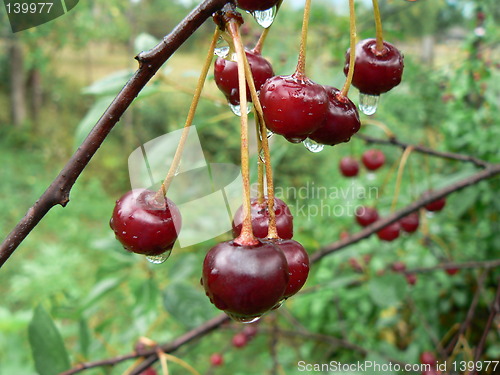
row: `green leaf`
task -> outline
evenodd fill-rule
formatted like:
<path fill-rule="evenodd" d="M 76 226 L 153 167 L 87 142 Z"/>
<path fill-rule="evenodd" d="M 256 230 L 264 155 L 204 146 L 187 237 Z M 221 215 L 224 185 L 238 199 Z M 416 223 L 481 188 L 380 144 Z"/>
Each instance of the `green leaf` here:
<path fill-rule="evenodd" d="M 85 116 L 78 125 L 75 135 L 75 149 L 80 145 L 87 136 L 93 127 L 113 100 L 115 96 L 108 96 L 98 99 L 94 104 L 89 110 Z"/>
<path fill-rule="evenodd" d="M 123 87 L 126 83 L 132 76 L 134 72 L 133 70 L 121 70 L 105 77 L 104 78 L 93 83 L 89 86 L 83 89 L 82 93 L 86 94 L 97 95 L 116 95 Z"/>
<path fill-rule="evenodd" d="M 64 371 L 70 368 L 70 361 L 67 352 L 60 334 L 52 319 L 40 304 L 35 310 L 33 317 L 28 327 L 29 339 L 36 370 L 41 375 L 53 375 Z"/>
<path fill-rule="evenodd" d="M 86 297 L 81 304 L 81 311 L 93 306 L 98 300 L 99 300 L 114 289 L 119 286 L 123 279 L 124 278 L 109 278 L 103 280 L 96 284 Z"/>
<path fill-rule="evenodd" d="M 397 304 L 405 297 L 406 293 L 407 285 L 404 279 L 401 275 L 391 274 L 372 278 L 368 284 L 369 295 L 374 303 L 381 307 L 393 306 Z"/>
<path fill-rule="evenodd" d="M 146 51 L 154 47 L 155 46 L 159 43 L 159 39 L 156 38 L 150 34 L 146 33 L 142 33 L 138 35 L 134 41 L 134 47 L 136 52 Z"/>
<path fill-rule="evenodd" d="M 182 324 L 188 328 L 194 328 L 215 315 L 215 310 L 206 296 L 199 289 L 195 289 L 192 285 L 188 285 L 183 283 L 173 283 L 163 292 L 163 301 L 165 309 L 177 320 Z"/>
<path fill-rule="evenodd" d="M 85 318 L 81 318 L 79 321 L 79 340 L 80 350 L 81 352 L 84 357 L 88 357 L 90 342 L 90 331 L 88 325 L 88 324 Z"/>

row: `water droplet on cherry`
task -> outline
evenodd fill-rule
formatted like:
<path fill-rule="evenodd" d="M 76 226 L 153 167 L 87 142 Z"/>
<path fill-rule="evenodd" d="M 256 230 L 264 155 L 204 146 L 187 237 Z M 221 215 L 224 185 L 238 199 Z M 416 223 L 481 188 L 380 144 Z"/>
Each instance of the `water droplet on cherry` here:
<path fill-rule="evenodd" d="M 309 138 L 308 138 L 303 141 L 303 144 L 310 152 L 317 153 L 321 152 L 323 150 L 325 146 L 322 144 L 320 144 Z"/>
<path fill-rule="evenodd" d="M 271 8 L 266 10 L 260 11 L 259 10 L 252 12 L 252 14 L 256 21 L 261 27 L 266 28 L 270 27 L 274 21 L 275 18 L 277 13 L 277 8 L 278 7 L 274 6 Z"/>
<path fill-rule="evenodd" d="M 151 263 L 155 264 L 159 264 L 163 263 L 168 259 L 171 254 L 171 250 L 169 250 L 161 254 L 157 255 L 146 256 L 146 259 Z"/>
<path fill-rule="evenodd" d="M 229 106 L 233 113 L 236 115 L 241 117 L 242 113 L 241 110 L 241 106 L 238 104 L 236 105 L 229 103 Z M 247 103 L 247 115 L 252 109 L 252 105 L 251 103 Z"/>
<path fill-rule="evenodd" d="M 380 96 L 378 95 L 372 95 L 361 93 L 360 92 L 359 99 L 359 107 L 361 111 L 362 112 L 366 115 L 372 115 L 376 112 Z"/>

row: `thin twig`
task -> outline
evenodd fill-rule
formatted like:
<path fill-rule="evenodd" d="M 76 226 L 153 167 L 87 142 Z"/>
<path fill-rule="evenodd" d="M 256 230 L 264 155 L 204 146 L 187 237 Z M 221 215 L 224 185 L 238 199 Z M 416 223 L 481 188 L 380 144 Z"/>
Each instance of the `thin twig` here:
<path fill-rule="evenodd" d="M 136 58 L 139 62 L 139 68 L 116 97 L 107 109 L 78 149 L 70 159 L 52 183 L 0 245 L 0 268 L 4 264 L 26 237 L 51 209 L 58 204 L 64 207 L 69 201 L 70 192 L 77 179 L 88 164 L 109 133 L 139 93 L 160 68 L 185 41 L 216 11 L 221 8 L 229 0 L 206 0 L 198 6 L 182 21 L 154 49 L 139 54 Z"/>

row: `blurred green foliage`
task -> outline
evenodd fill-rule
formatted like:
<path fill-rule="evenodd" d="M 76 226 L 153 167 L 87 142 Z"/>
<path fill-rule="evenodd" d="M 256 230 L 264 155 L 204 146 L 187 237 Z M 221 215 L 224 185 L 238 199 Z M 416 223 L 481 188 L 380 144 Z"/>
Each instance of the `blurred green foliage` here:
<path fill-rule="evenodd" d="M 218 241 L 230 238 L 229 234 L 172 254 L 167 263 L 157 266 L 122 250 L 107 225 L 116 198 L 128 189 L 127 156 L 140 144 L 183 126 L 187 112 L 194 85 L 213 27 L 209 21 L 160 71 L 113 131 L 73 189 L 68 207 L 53 209 L 0 271 L 0 373 L 36 374 L 28 339 L 28 327 L 43 323 L 57 328 L 73 363 L 96 360 L 131 351 L 141 335 L 159 342 L 169 341 L 218 313 L 205 297 L 198 281 L 205 252 Z M 395 260 L 404 261 L 409 269 L 451 261 L 461 262 L 499 259 L 498 219 L 500 210 L 498 177 L 451 195 L 444 211 L 431 217 L 424 214 L 420 232 L 383 244 L 374 236 L 315 264 L 304 290 L 260 323 L 261 333 L 243 349 L 231 349 L 231 336 L 243 328 L 238 325 L 228 325 L 175 353 L 202 373 L 209 371 L 209 355 L 215 351 L 224 353 L 225 366 L 213 373 L 250 374 L 271 372 L 271 329 L 299 332 L 296 336 L 280 335 L 275 349 L 284 373 L 296 374 L 298 360 L 322 364 L 334 360 L 346 363 L 364 359 L 395 360 L 417 363 L 421 350 L 436 350 L 436 341 L 449 336 L 464 319 L 475 291 L 479 270 L 463 270 L 451 278 L 443 270 L 419 275 L 416 286 L 407 286 L 403 276 L 386 271 Z M 39 127 L 28 122 L 22 129 L 11 128 L 8 113 L 0 113 L 1 181 L 0 231 L 6 234 L 44 190 L 131 74 L 132 55 L 151 46 L 185 15 L 188 8 L 180 3 L 148 0 L 132 5 L 127 2 L 81 2 L 75 10 L 58 20 L 19 35 L 26 52 L 26 68 L 38 63 L 43 75 L 44 104 Z M 384 123 L 402 140 L 439 149 L 470 154 L 498 164 L 500 76 L 498 57 L 498 10 L 493 1 L 462 1 L 450 2 L 382 2 L 387 39 L 406 49 L 404 83 L 382 98 L 375 119 Z M 392 146 L 382 146 L 388 165 L 372 176 L 363 171 L 354 181 L 342 177 L 336 165 L 343 155 L 359 157 L 368 146 L 356 138 L 315 155 L 274 135 L 271 139 L 276 187 L 294 212 L 295 236 L 311 253 L 339 238 L 341 231 L 357 232 L 351 211 L 357 204 L 376 205 L 383 216 L 389 213 L 395 190 L 395 170 L 402 152 Z M 313 81 L 338 87 L 343 84 L 343 60 L 348 41 L 348 19 L 326 2 L 316 3 L 311 14 L 307 70 Z M 239 162 L 239 120 L 230 114 L 210 77 L 195 119 L 207 162 Z M 396 207 L 403 207 L 429 188 L 440 188 L 477 170 L 469 165 L 413 153 L 408 162 Z M 276 74 L 290 74 L 295 70 L 302 14 L 285 4 L 268 37 L 263 53 L 272 61 Z M 114 47 L 96 62 L 92 82 L 82 83 L 81 71 L 59 72 L 78 50 L 110 42 Z M 478 342 L 493 294 L 498 268 L 487 278 L 473 324 L 467 337 L 471 346 Z M 418 52 L 421 35 L 436 33 L 439 49 L 434 67 L 422 63 Z M 0 105 L 8 109 L 8 55 L 0 54 Z M 358 5 L 359 37 L 374 35 L 370 10 Z M 447 46 L 446 30 L 460 22 L 466 37 Z M 368 355 L 321 339 L 317 335 L 333 336 L 362 347 Z M 247 15 L 245 40 L 253 44 L 261 31 Z M 122 374 L 130 363 L 125 363 L 115 367 L 90 370 L 85 374 Z M 500 347 L 493 334 L 488 341 L 486 358 L 498 359 Z M 485 13 L 484 36 L 475 33 L 477 6 Z M 378 127 L 366 124 L 362 133 L 384 138 Z M 127 56 L 120 66 L 104 67 L 117 54 Z M 365 270 L 358 274 L 349 265 L 349 258 L 357 258 Z M 468 359 L 469 353 L 463 348 L 455 359 Z M 185 371 L 172 362 L 171 371 L 175 374 Z M 71 51 L 56 60 L 57 49 Z M 356 101 L 357 91 L 353 88 L 350 96 Z"/>

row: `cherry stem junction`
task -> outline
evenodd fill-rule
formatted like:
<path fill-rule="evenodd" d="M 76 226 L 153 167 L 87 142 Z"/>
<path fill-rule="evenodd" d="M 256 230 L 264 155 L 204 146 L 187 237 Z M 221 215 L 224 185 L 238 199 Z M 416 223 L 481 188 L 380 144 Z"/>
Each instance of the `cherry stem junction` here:
<path fill-rule="evenodd" d="M 167 175 L 155 197 L 156 200 L 160 202 L 165 198 L 169 187 L 177 171 L 188 136 L 190 128 L 192 124 L 203 88 L 214 54 L 215 47 L 220 34 L 219 28 L 216 28 L 201 72 L 197 84 L 194 94 L 185 123 L 172 163 L 168 171 Z"/>

